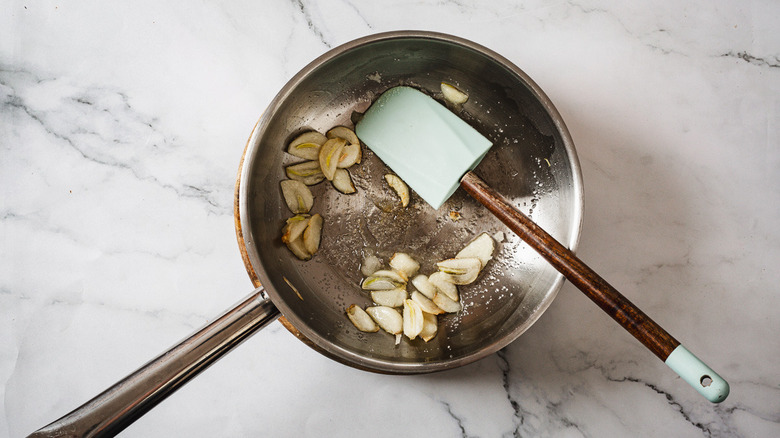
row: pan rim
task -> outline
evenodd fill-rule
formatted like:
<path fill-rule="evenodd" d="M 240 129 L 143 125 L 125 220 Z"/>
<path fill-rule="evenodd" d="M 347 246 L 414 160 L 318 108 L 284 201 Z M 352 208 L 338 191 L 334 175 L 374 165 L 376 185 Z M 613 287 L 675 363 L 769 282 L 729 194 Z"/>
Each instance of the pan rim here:
<path fill-rule="evenodd" d="M 563 274 L 557 273 L 549 292 L 536 307 L 530 317 L 496 342 L 487 344 L 471 354 L 462 357 L 426 362 L 402 362 L 366 357 L 329 341 L 303 323 L 296 323 L 296 318 L 273 287 L 260 261 L 260 256 L 252 235 L 251 216 L 248 205 L 248 189 L 259 140 L 267 128 L 274 113 L 296 88 L 304 80 L 322 64 L 344 53 L 368 44 L 399 39 L 428 39 L 462 46 L 490 57 L 517 76 L 525 83 L 551 118 L 561 138 L 569 162 L 572 175 L 572 219 L 569 232 L 569 242 L 561 242 L 573 251 L 577 249 L 582 228 L 583 208 L 583 187 L 580 163 L 570 134 L 560 114 L 544 91 L 523 71 L 505 57 L 481 45 L 457 36 L 436 32 L 410 30 L 379 33 L 356 39 L 331 49 L 308 64 L 289 80 L 270 103 L 253 130 L 245 149 L 241 164 L 237 192 L 236 227 L 240 229 L 243 242 L 239 241 L 246 251 L 250 277 L 254 274 L 287 321 L 299 333 L 293 333 L 319 352 L 342 363 L 361 369 L 375 372 L 397 374 L 415 374 L 439 371 L 459 367 L 486 357 L 511 343 L 537 321 L 554 300 L 564 281 Z"/>

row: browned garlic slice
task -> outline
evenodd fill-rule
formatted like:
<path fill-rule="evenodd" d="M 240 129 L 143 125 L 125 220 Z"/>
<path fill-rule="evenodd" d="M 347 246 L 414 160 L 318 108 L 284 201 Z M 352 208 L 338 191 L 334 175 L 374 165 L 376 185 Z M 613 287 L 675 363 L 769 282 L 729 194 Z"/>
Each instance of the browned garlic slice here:
<path fill-rule="evenodd" d="M 365 310 L 379 326 L 381 328 L 387 332 L 394 335 L 402 333 L 403 329 L 403 319 L 401 314 L 393 308 L 385 306 L 375 306 L 373 307 L 369 307 Z"/>
<path fill-rule="evenodd" d="M 429 299 L 432 299 L 437 290 L 435 286 L 429 280 L 428 276 L 420 274 L 413 278 L 411 282 L 414 287 L 426 297 Z"/>
<path fill-rule="evenodd" d="M 375 304 L 394 308 L 402 306 L 405 300 L 408 296 L 406 289 L 402 287 L 388 290 L 377 290 L 371 291 L 371 296 L 372 300 Z"/>
<path fill-rule="evenodd" d="M 423 317 L 424 319 L 422 331 L 420 333 L 420 337 L 426 342 L 430 341 L 434 337 L 436 336 L 438 330 L 437 317 L 436 315 L 428 313 L 423 313 Z"/>
<path fill-rule="evenodd" d="M 316 131 L 309 131 L 300 135 L 290 142 L 288 146 L 287 152 L 295 156 L 309 160 L 317 160 L 319 155 L 320 146 L 328 140 L 326 136 Z"/>
<path fill-rule="evenodd" d="M 479 258 L 474 257 L 468 258 L 455 258 L 437 262 L 437 267 L 443 272 L 449 275 L 448 281 L 459 285 L 469 284 L 475 281 L 481 269 L 482 265 Z"/>
<path fill-rule="evenodd" d="M 409 204 L 410 198 L 410 194 L 409 189 L 405 182 L 401 178 L 396 175 L 392 174 L 385 174 L 384 177 L 389 186 L 396 192 L 400 199 L 403 207 L 405 207 Z"/>
<path fill-rule="evenodd" d="M 333 186 L 340 192 L 346 194 L 351 194 L 356 192 L 356 189 L 348 170 L 339 168 L 335 170 L 334 176 L 332 182 Z"/>
<path fill-rule="evenodd" d="M 463 248 L 455 257 L 458 259 L 475 257 L 479 259 L 481 263 L 481 268 L 484 268 L 491 259 L 492 259 L 495 248 L 495 241 L 491 236 L 483 232 Z"/>
<path fill-rule="evenodd" d="M 428 298 L 418 291 L 413 291 L 411 295 L 411 299 L 417 303 L 425 313 L 434 314 L 434 315 L 444 313 L 433 301 Z"/>
<path fill-rule="evenodd" d="M 454 104 L 461 104 L 465 103 L 468 99 L 468 95 L 454 86 L 448 83 L 442 82 L 441 85 L 441 90 L 445 99 L 450 102 Z"/>
<path fill-rule="evenodd" d="M 452 280 L 451 275 L 441 271 L 431 274 L 428 278 L 430 283 L 434 285 L 436 289 L 454 301 L 459 301 L 459 295 L 457 287 Z"/>
<path fill-rule="evenodd" d="M 306 214 L 300 214 L 287 219 L 286 224 L 282 231 L 282 240 L 284 243 L 288 243 L 297 239 L 302 236 L 309 222 L 310 216 Z"/>
<path fill-rule="evenodd" d="M 353 304 L 346 311 L 348 317 L 355 327 L 359 330 L 365 332 L 375 332 L 379 330 L 379 326 L 374 321 L 367 312 L 357 305 Z"/>
<path fill-rule="evenodd" d="M 307 226 L 303 234 L 303 242 L 307 251 L 312 255 L 317 252 L 320 244 L 323 221 L 322 216 L 318 214 L 313 214 L 310 219 Z"/>
<path fill-rule="evenodd" d="M 415 260 L 408 254 L 399 252 L 400 253 L 394 253 L 389 262 L 389 265 L 395 270 L 401 273 L 407 277 L 405 278 L 410 278 L 419 270 L 420 264 Z"/>
<path fill-rule="evenodd" d="M 435 305 L 445 312 L 450 313 L 454 313 L 460 311 L 462 308 L 461 303 L 453 300 L 446 295 L 440 291 L 437 291 L 432 300 Z"/>
<path fill-rule="evenodd" d="M 340 156 L 343 148 L 346 144 L 346 140 L 339 138 L 333 138 L 335 139 L 330 139 L 323 144 L 319 152 L 319 164 L 322 172 L 326 179 L 333 180 Z"/>
<path fill-rule="evenodd" d="M 307 185 L 314 185 L 325 179 L 325 177 L 320 167 L 319 161 L 307 161 L 300 163 L 294 164 L 286 167 L 285 170 L 287 177 L 291 179 L 300 181 Z"/>
<path fill-rule="evenodd" d="M 312 194 L 308 187 L 301 181 L 289 179 L 280 182 L 280 186 L 286 203 L 288 207 L 292 212 L 297 214 L 309 212 L 313 204 L 314 199 Z"/>
<path fill-rule="evenodd" d="M 424 321 L 423 312 L 420 306 L 414 301 L 410 299 L 403 300 L 403 329 L 404 335 L 410 339 L 414 339 L 422 332 Z"/>

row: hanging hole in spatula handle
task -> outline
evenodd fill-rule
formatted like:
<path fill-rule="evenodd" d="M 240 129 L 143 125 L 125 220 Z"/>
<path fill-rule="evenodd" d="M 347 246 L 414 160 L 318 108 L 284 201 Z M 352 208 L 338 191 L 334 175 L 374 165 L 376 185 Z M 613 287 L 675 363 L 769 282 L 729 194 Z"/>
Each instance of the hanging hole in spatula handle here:
<path fill-rule="evenodd" d="M 602 309 L 700 393 L 713 402 L 723 401 L 728 394 L 728 384 L 718 375 L 692 354 L 664 329 L 649 317 L 564 246 L 536 224 L 524 214 L 516 209 L 502 196 L 472 172 L 467 172 L 460 182 L 462 188 L 490 211 Z"/>

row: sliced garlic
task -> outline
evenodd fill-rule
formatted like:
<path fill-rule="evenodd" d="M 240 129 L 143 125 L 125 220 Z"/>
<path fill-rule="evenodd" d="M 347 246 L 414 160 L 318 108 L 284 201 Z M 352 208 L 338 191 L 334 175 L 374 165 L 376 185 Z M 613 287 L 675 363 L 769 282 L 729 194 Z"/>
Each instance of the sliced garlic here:
<path fill-rule="evenodd" d="M 351 194 L 356 192 L 356 189 L 348 170 L 339 168 L 335 170 L 334 176 L 332 182 L 333 186 L 340 192 L 346 194 Z"/>
<path fill-rule="evenodd" d="M 412 285 L 427 298 L 432 299 L 437 290 L 435 285 L 430 282 L 428 276 L 420 274 L 422 275 L 418 275 L 412 279 Z"/>
<path fill-rule="evenodd" d="M 389 264 L 392 268 L 399 272 L 404 274 L 408 278 L 410 278 L 419 270 L 420 264 L 409 255 L 405 253 L 394 253 L 390 260 Z"/>
<path fill-rule="evenodd" d="M 389 278 L 395 281 L 400 283 L 404 283 L 408 282 L 408 277 L 401 272 L 390 270 L 381 270 L 374 272 L 373 276 L 381 276 Z"/>
<path fill-rule="evenodd" d="M 424 312 L 434 315 L 444 313 L 433 301 L 426 297 L 418 291 L 413 291 L 411 295 L 411 299 L 417 303 L 421 307 Z"/>
<path fill-rule="evenodd" d="M 486 233 L 482 233 L 474 239 L 459 252 L 454 257 L 458 259 L 475 257 L 479 259 L 481 263 L 481 268 L 484 268 L 488 262 L 492 259 L 495 248 L 495 242 L 493 238 Z"/>
<path fill-rule="evenodd" d="M 468 99 L 468 95 L 462 91 L 450 84 L 443 82 L 441 84 L 441 90 L 446 100 L 454 104 L 461 104 L 465 103 Z"/>
<path fill-rule="evenodd" d="M 360 287 L 364 290 L 376 291 L 379 290 L 390 290 L 402 287 L 406 284 L 403 282 L 394 281 L 393 279 L 383 276 L 374 274 L 364 279 Z"/>
<path fill-rule="evenodd" d="M 359 330 L 365 332 L 375 332 L 379 330 L 378 326 L 365 310 L 353 303 L 346 311 L 348 317 L 355 327 Z"/>
<path fill-rule="evenodd" d="M 282 240 L 284 243 L 288 243 L 297 239 L 302 236 L 309 222 L 310 216 L 306 214 L 300 214 L 287 219 L 286 224 L 282 231 Z"/>
<path fill-rule="evenodd" d="M 377 290 L 371 291 L 371 298 L 375 304 L 394 308 L 402 306 L 405 300 L 408 296 L 406 289 L 402 287 L 388 290 Z"/>
<path fill-rule="evenodd" d="M 353 144 L 348 144 L 343 147 L 340 157 L 339 156 L 337 167 L 340 168 L 347 168 L 353 165 L 361 162 L 362 158 L 362 151 L 361 147 L 359 143 L 351 143 Z"/>
<path fill-rule="evenodd" d="M 453 300 L 446 295 L 440 291 L 437 291 L 432 300 L 435 305 L 445 312 L 450 313 L 454 313 L 460 311 L 462 308 L 461 303 Z"/>
<path fill-rule="evenodd" d="M 346 144 L 346 140 L 339 138 L 333 138 L 335 139 L 330 139 L 323 144 L 319 152 L 319 164 L 322 172 L 326 179 L 333 180 L 340 156 L 343 148 Z"/>
<path fill-rule="evenodd" d="M 409 204 L 410 198 L 410 194 L 409 189 L 405 182 L 401 178 L 396 175 L 392 174 L 387 174 L 383 176 L 389 185 L 397 194 L 401 200 L 402 206 L 405 207 Z"/>
<path fill-rule="evenodd" d="M 399 288 L 405 288 L 407 281 L 407 279 L 397 272 L 388 270 L 378 270 L 363 280 L 361 287 L 365 290 L 387 290 Z"/>
<path fill-rule="evenodd" d="M 305 162 L 299 163 L 288 166 L 285 169 L 287 177 L 291 179 L 300 181 L 307 185 L 314 185 L 325 179 L 325 177 L 320 167 L 319 161 L 307 161 Z"/>
<path fill-rule="evenodd" d="M 301 237 L 286 243 L 286 246 L 292 251 L 295 256 L 301 260 L 310 260 L 312 256 L 307 250 Z"/>
<path fill-rule="evenodd" d="M 318 158 L 320 146 L 328 140 L 326 136 L 316 131 L 309 131 L 300 135 L 289 143 L 287 152 L 295 156 L 309 160 L 317 160 Z"/>
<path fill-rule="evenodd" d="M 367 255 L 363 260 L 361 264 L 361 273 L 366 277 L 370 276 L 380 269 L 382 262 L 377 256 L 373 255 Z"/>
<path fill-rule="evenodd" d="M 403 300 L 403 329 L 404 335 L 410 339 L 414 339 L 419 335 L 423 328 L 424 321 L 423 312 L 420 306 L 414 301 L 410 299 Z"/>
<path fill-rule="evenodd" d="M 476 280 L 482 266 L 480 259 L 473 257 L 468 258 L 455 258 L 437 262 L 437 266 L 440 270 L 440 271 L 450 275 L 449 281 L 453 283 L 462 285 L 469 284 Z"/>
<path fill-rule="evenodd" d="M 303 242 L 307 251 L 312 255 L 317 252 L 320 244 L 323 221 L 322 216 L 318 214 L 312 215 L 306 228 L 303 234 Z"/>
<path fill-rule="evenodd" d="M 368 307 L 366 311 L 379 326 L 380 328 L 393 335 L 402 333 L 403 329 L 403 319 L 401 314 L 393 308 L 385 306 L 376 306 L 372 307 Z"/>
<path fill-rule="evenodd" d="M 314 199 L 312 194 L 308 187 L 303 182 L 296 180 L 289 179 L 280 182 L 280 186 L 286 203 L 288 207 L 292 212 L 297 214 L 302 213 L 308 213 L 312 207 Z"/>
<path fill-rule="evenodd" d="M 436 336 L 438 330 L 437 317 L 436 315 L 428 313 L 423 313 L 423 319 L 424 319 L 422 331 L 420 332 L 420 336 L 426 343 Z"/>
<path fill-rule="evenodd" d="M 431 274 L 428 278 L 430 283 L 434 285 L 438 291 L 443 293 L 453 301 L 459 301 L 459 295 L 457 287 L 453 281 L 450 274 L 441 271 Z"/>
<path fill-rule="evenodd" d="M 359 145 L 360 141 L 354 131 L 344 126 L 338 126 L 329 130 L 326 134 L 327 139 L 340 138 L 347 140 L 349 144 L 355 144 Z"/>

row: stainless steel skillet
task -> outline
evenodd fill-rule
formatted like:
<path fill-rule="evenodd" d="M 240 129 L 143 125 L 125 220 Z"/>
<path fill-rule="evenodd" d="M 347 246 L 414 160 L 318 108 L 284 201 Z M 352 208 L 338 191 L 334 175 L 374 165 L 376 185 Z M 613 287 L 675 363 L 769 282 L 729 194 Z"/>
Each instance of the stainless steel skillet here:
<path fill-rule="evenodd" d="M 293 161 L 283 150 L 292 137 L 308 129 L 324 131 L 336 125 L 351 125 L 381 92 L 399 84 L 410 85 L 436 96 L 442 80 L 468 90 L 471 99 L 457 112 L 496 144 L 480 166 L 481 176 L 558 240 L 574 250 L 579 237 L 582 209 L 581 177 L 573 143 L 559 114 L 538 86 L 512 63 L 489 49 L 453 36 L 423 32 L 394 32 L 370 36 L 339 46 L 312 62 L 288 82 L 268 107 L 252 133 L 242 161 L 237 188 L 236 224 L 240 247 L 250 275 L 262 286 L 218 319 L 72 413 L 37 432 L 35 436 L 101 436 L 119 432 L 239 342 L 282 314 L 284 325 L 318 351 L 347 365 L 378 372 L 402 374 L 432 372 L 457 367 L 480 359 L 509 344 L 532 325 L 553 300 L 563 280 L 559 273 L 466 195 L 458 192 L 437 211 L 415 198 L 408 209 L 401 209 L 383 183 L 384 165 L 367 150 L 359 167 L 351 169 L 359 193 L 343 196 L 324 183 L 314 187 L 314 210 L 325 217 L 321 250 L 310 262 L 299 262 L 280 241 L 280 229 L 289 214 L 277 185 L 284 177 L 283 166 Z M 495 259 L 476 283 L 461 290 L 464 311 L 442 319 L 439 334 L 430 342 L 404 341 L 398 346 L 390 335 L 360 333 L 345 319 L 344 308 L 351 303 L 368 304 L 368 298 L 359 290 L 360 262 L 368 252 L 385 258 L 396 251 L 407 251 L 423 262 L 423 270 L 431 271 L 434 261 L 449 257 L 479 232 L 504 235 Z"/>

